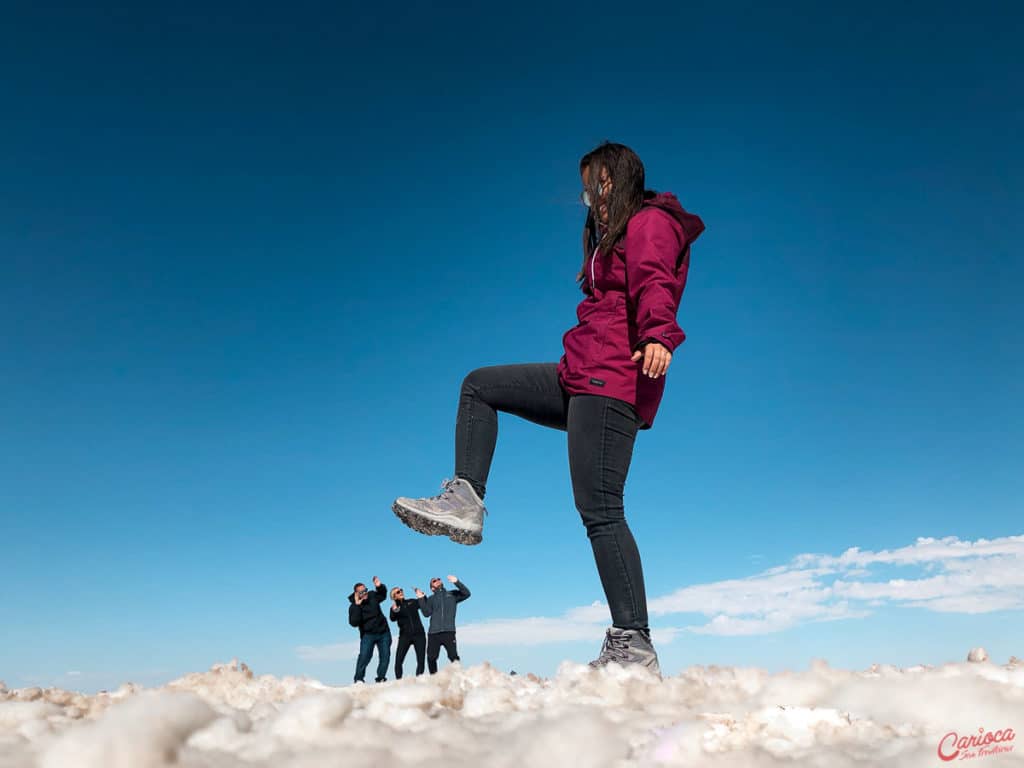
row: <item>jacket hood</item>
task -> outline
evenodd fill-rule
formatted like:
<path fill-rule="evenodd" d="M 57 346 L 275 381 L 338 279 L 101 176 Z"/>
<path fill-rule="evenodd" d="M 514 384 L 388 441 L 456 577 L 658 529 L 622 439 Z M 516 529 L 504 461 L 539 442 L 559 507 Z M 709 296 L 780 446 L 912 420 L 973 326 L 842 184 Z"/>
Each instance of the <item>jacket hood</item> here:
<path fill-rule="evenodd" d="M 688 212 L 683 208 L 674 194 L 669 192 L 658 193 L 653 191 L 645 192 L 644 206 L 656 207 L 666 212 L 679 222 L 686 236 L 686 240 L 688 245 L 693 243 L 705 229 L 704 223 L 699 216 Z"/>

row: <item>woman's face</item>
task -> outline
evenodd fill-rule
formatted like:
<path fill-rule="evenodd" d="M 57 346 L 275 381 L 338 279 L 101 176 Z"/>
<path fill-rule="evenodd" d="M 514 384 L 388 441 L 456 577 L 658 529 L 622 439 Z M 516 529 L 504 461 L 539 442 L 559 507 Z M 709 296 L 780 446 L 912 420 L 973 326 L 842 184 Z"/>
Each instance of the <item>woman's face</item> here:
<path fill-rule="evenodd" d="M 597 213 L 602 223 L 607 223 L 608 219 L 608 215 L 607 198 L 613 186 L 612 180 L 606 166 L 602 166 L 600 173 L 600 196 L 597 202 Z M 584 167 L 581 174 L 584 190 L 588 190 L 590 179 L 590 171 L 589 167 Z"/>

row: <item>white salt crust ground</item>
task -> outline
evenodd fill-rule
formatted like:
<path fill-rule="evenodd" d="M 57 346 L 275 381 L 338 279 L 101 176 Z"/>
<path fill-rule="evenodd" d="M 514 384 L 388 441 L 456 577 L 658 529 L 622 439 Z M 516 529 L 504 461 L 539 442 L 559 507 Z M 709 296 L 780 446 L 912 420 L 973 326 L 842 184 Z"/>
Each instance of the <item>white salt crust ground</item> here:
<path fill-rule="evenodd" d="M 748 768 L 787 766 L 884 766 L 892 768 L 947 765 L 937 755 L 938 742 L 950 731 L 969 736 L 979 731 L 1024 730 L 1024 663 L 1015 658 L 1001 667 L 976 648 L 970 661 L 934 667 L 897 668 L 877 665 L 866 671 L 843 671 L 817 661 L 806 671 L 772 674 L 753 668 L 693 667 L 661 682 L 641 671 L 612 668 L 601 672 L 565 662 L 554 679 L 506 675 L 486 665 L 464 668 L 454 664 L 438 674 L 377 685 L 334 688 L 309 679 L 257 676 L 237 661 L 178 679 L 159 689 L 146 690 L 127 684 L 116 692 L 89 696 L 56 689 L 9 690 L 0 683 L 0 768 L 153 768 L 172 765 L 193 768 L 429 768 L 531 767 L 724 766 Z M 1017 739 L 1001 744 L 1013 750 L 969 761 L 990 768 L 1024 765 L 1024 746 Z"/>

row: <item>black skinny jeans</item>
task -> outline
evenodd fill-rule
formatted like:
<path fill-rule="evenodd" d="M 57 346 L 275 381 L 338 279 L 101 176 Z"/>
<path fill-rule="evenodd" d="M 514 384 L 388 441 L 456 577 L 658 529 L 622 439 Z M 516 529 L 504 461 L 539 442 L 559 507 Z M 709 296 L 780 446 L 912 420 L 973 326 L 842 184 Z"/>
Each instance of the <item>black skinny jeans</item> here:
<path fill-rule="evenodd" d="M 598 395 L 568 395 L 560 386 L 555 363 L 492 366 L 476 369 L 467 375 L 462 385 L 457 418 L 455 476 L 467 480 L 483 499 L 497 437 L 497 412 L 507 412 L 544 426 L 568 432 L 568 457 L 575 503 L 585 525 L 615 627 L 645 630 L 649 624 L 640 554 L 624 516 L 623 493 L 639 423 L 632 405 L 620 400 Z"/>
<path fill-rule="evenodd" d="M 399 633 L 395 661 L 395 679 L 403 679 L 403 666 L 405 658 L 410 647 L 414 648 L 416 659 L 416 675 L 422 675 L 424 671 L 426 637 L 423 633 L 414 635 Z"/>

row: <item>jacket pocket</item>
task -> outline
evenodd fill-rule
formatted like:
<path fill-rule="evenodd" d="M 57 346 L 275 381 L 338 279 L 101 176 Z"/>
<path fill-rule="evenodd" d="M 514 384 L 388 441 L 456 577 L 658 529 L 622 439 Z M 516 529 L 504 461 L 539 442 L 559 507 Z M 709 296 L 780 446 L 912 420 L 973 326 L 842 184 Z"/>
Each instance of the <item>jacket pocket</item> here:
<path fill-rule="evenodd" d="M 598 336 L 595 340 L 595 358 L 592 362 L 603 361 L 605 354 L 605 349 L 610 336 L 612 336 L 612 328 L 622 312 L 625 302 L 624 296 L 618 293 L 611 308 L 600 321 L 597 331 Z"/>

